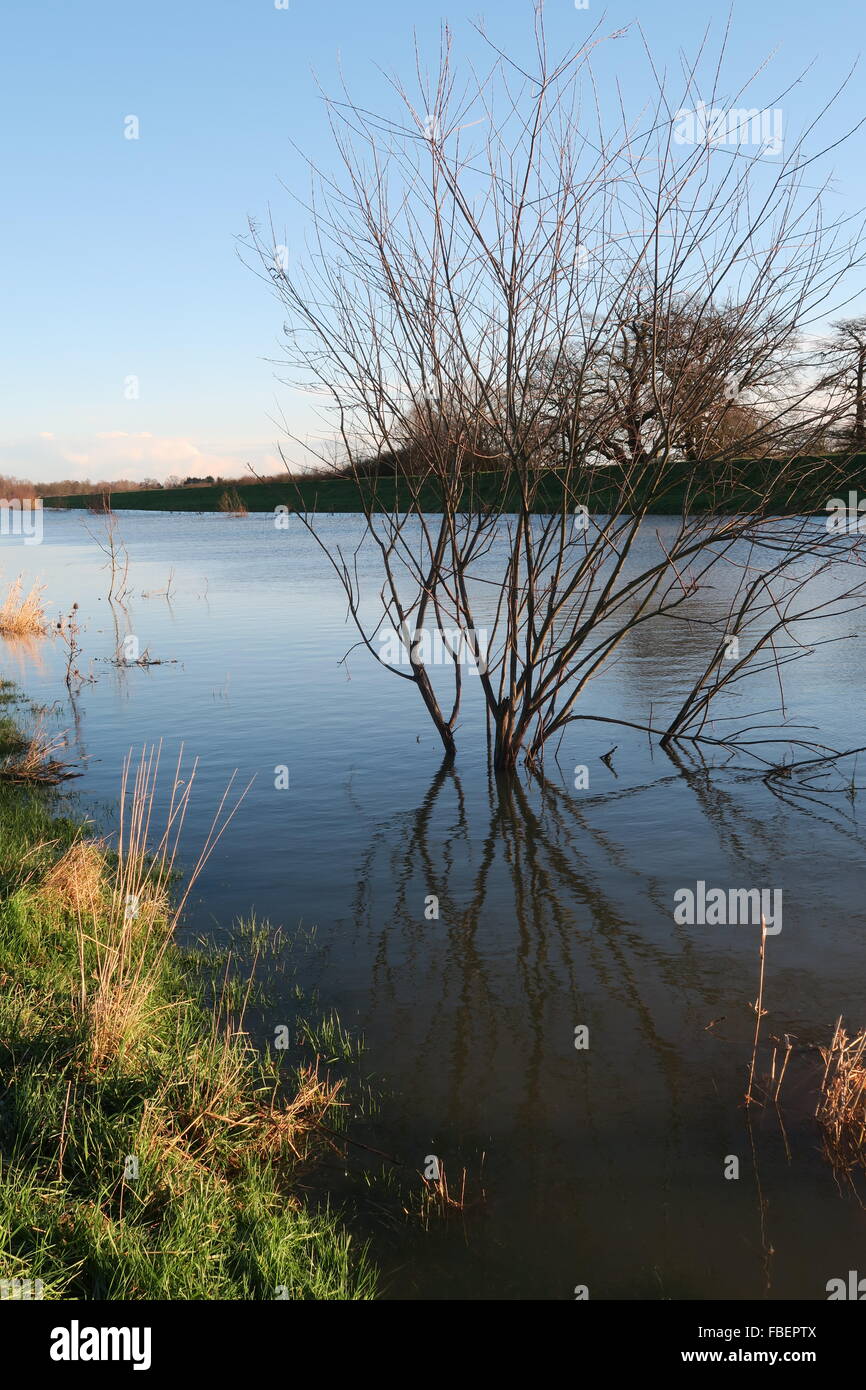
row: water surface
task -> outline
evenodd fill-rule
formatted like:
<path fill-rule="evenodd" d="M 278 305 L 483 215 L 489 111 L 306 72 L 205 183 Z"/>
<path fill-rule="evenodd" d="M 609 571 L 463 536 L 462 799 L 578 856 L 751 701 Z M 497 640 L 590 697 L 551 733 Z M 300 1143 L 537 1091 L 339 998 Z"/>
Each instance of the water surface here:
<path fill-rule="evenodd" d="M 181 744 L 200 762 L 184 846 L 191 861 L 230 774 L 254 785 L 198 885 L 187 917 L 187 934 L 222 937 L 235 918 L 254 915 L 282 928 L 300 978 L 367 1039 L 366 1065 L 385 1092 L 381 1111 L 355 1134 L 418 1170 L 431 1153 L 443 1160 L 452 1185 L 465 1166 L 473 1197 L 482 1173 L 485 1198 L 440 1229 L 363 1217 L 392 1297 L 569 1298 L 584 1284 L 592 1298 L 824 1298 L 827 1280 L 866 1266 L 866 1214 L 836 1183 L 811 1118 L 814 1043 L 826 1040 L 839 1013 L 857 1029 L 866 1022 L 862 799 L 839 791 L 853 764 L 811 798 L 767 783 L 747 757 L 666 756 L 643 735 L 592 723 L 573 725 L 546 767 L 547 785 L 525 776 L 504 784 L 488 773 L 479 703 L 470 688 L 456 766 L 443 768 L 439 743 L 415 692 L 359 651 L 340 664 L 353 640 L 344 599 L 320 551 L 298 523 L 277 531 L 271 518 L 121 513 L 118 524 L 131 558 L 127 606 L 108 604 L 102 517 L 47 511 L 42 547 L 0 540 L 2 578 L 41 576 L 53 616 L 78 603 L 84 653 L 80 666 L 98 678 L 69 703 L 61 642 L 1 643 L 2 672 L 55 714 L 85 768 L 74 793 L 103 826 L 110 824 L 124 754 L 159 739 L 172 763 Z M 783 931 L 768 941 L 765 1032 L 799 1040 L 780 1111 L 742 1108 L 755 1016 L 759 942 L 752 928 L 676 925 L 673 893 L 696 883 L 783 889 Z M 706 631 L 698 621 L 635 633 L 580 708 L 637 721 L 682 699 L 705 652 Z M 786 714 L 840 748 L 866 741 L 860 730 L 866 647 L 860 638 L 822 648 L 786 673 Z M 779 690 L 769 674 L 731 707 L 740 713 L 779 705 Z M 125 669 L 109 664 L 129 633 L 162 665 Z M 325 533 L 351 550 L 360 532 L 355 517 L 325 518 Z M 264 1035 L 286 1017 L 281 972 L 274 971 Z M 299 954 L 289 940 L 298 923 L 315 930 L 316 950 Z M 857 630 L 856 614 L 823 624 L 822 640 Z M 589 788 L 574 789 L 574 766 L 589 767 Z M 575 1050 L 575 1027 L 589 1027 L 589 1049 Z M 740 1158 L 739 1180 L 724 1178 L 727 1156 Z M 429 895 L 439 897 L 438 921 L 424 916 Z M 274 787 L 279 766 L 289 768 L 289 790 Z M 617 744 L 611 772 L 599 757 Z"/>

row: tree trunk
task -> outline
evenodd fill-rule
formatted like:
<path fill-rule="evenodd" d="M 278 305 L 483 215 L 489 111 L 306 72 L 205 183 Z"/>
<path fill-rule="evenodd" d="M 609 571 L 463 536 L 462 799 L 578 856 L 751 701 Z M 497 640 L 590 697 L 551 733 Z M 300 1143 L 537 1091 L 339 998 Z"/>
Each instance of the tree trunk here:
<path fill-rule="evenodd" d="M 493 766 L 496 771 L 511 772 L 515 769 L 520 750 L 520 741 L 515 738 L 513 711 L 507 701 L 503 701 L 495 716 L 495 727 L 496 733 L 494 747 Z"/>

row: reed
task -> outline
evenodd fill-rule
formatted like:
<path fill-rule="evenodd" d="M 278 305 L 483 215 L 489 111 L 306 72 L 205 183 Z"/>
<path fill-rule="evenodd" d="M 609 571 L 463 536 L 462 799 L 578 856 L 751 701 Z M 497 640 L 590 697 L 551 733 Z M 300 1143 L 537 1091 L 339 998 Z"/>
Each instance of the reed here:
<path fill-rule="evenodd" d="M 9 588 L 5 598 L 0 606 L 0 635 L 9 636 L 27 636 L 44 635 L 47 631 L 47 622 L 42 600 L 45 586 L 35 582 L 28 592 L 24 592 L 22 576 L 19 576 Z"/>
<path fill-rule="evenodd" d="M 236 488 L 233 487 L 224 491 L 219 498 L 218 508 L 221 512 L 232 515 L 239 516 L 248 514 L 248 507 Z"/>
<path fill-rule="evenodd" d="M 422 1188 L 417 1210 L 413 1210 L 414 1202 L 403 1208 L 407 1215 L 418 1217 L 425 1229 L 429 1229 L 432 1221 L 445 1221 L 456 1213 L 462 1218 L 469 1208 L 485 1202 L 486 1198 L 483 1182 L 483 1174 L 485 1155 L 482 1153 L 476 1194 L 470 1197 L 467 1193 L 468 1173 L 464 1166 L 460 1175 L 459 1192 L 449 1189 L 444 1162 L 439 1160 L 437 1177 L 422 1176 Z"/>
<path fill-rule="evenodd" d="M 766 1013 L 763 1006 L 766 948 L 767 935 L 765 918 L 762 912 L 761 923 L 759 984 L 758 995 L 753 1007 L 756 1015 L 756 1023 L 747 1089 L 744 1099 L 746 1105 L 756 1103 L 753 1093 L 753 1088 L 757 1055 L 760 1038 L 761 1019 Z"/>
<path fill-rule="evenodd" d="M 192 889 L 246 793 L 246 788 L 230 807 L 234 774 L 214 815 L 206 840 L 186 879 L 184 890 L 175 898 L 170 891 L 180 842 L 197 768 L 197 759 L 188 774 L 183 767 L 183 748 L 178 755 L 162 830 L 155 829 L 155 808 L 160 778 L 161 745 L 145 747 L 134 764 L 132 753 L 125 760 L 122 771 L 115 867 L 106 910 L 93 914 L 78 914 L 77 935 L 80 978 L 79 1012 L 89 1037 L 91 1065 L 104 1066 L 135 1044 L 145 1030 L 162 961 Z"/>
<path fill-rule="evenodd" d="M 857 1166 L 866 1167 L 866 1029 L 851 1038 L 848 1034 L 840 1017 L 836 1023 L 830 1046 L 820 1050 L 825 1066 L 815 1115 L 822 1127 L 829 1156 L 836 1167 L 848 1172 Z"/>

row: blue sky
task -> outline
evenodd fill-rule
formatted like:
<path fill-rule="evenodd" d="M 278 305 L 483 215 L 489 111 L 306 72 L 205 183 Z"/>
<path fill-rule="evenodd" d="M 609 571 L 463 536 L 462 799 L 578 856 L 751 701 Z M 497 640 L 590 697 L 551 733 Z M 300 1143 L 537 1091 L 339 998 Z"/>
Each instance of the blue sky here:
<path fill-rule="evenodd" d="M 315 78 L 334 91 L 341 66 L 357 100 L 379 109 L 390 100 L 379 68 L 412 74 L 413 30 L 434 61 L 442 19 L 452 23 L 458 52 L 477 57 L 480 43 L 469 22 L 483 14 L 496 41 L 516 52 L 531 36 L 531 0 L 499 0 L 495 6 L 454 0 L 291 1 L 285 10 L 270 0 L 8 1 L 0 25 L 4 215 L 0 222 L 2 297 L 0 472 L 35 478 L 187 475 L 274 467 L 281 409 L 303 434 L 306 408 L 275 376 L 282 315 L 277 303 L 237 256 L 248 215 L 263 217 L 271 205 L 290 248 L 303 247 L 303 218 L 280 185 L 304 187 L 303 165 L 291 142 L 326 165 L 330 154 Z M 857 56 L 860 17 L 849 3 L 766 0 L 734 7 L 727 70 L 741 79 L 775 52 L 765 90 L 778 91 L 810 62 L 813 70 L 785 103 L 802 119 L 832 91 Z M 639 23 L 659 64 L 677 68 L 680 51 L 692 52 L 707 28 L 720 40 L 729 12 L 705 0 L 626 0 L 578 11 L 573 0 L 547 0 L 546 21 L 553 49 L 574 45 L 599 21 L 604 32 Z M 602 61 L 602 78 L 641 99 L 647 68 L 637 33 L 621 39 Z M 864 134 L 834 155 L 836 212 L 863 204 Z M 866 108 L 860 71 L 829 119 L 836 131 L 854 124 Z M 124 121 L 131 114 L 139 120 L 139 139 L 124 138 Z"/>

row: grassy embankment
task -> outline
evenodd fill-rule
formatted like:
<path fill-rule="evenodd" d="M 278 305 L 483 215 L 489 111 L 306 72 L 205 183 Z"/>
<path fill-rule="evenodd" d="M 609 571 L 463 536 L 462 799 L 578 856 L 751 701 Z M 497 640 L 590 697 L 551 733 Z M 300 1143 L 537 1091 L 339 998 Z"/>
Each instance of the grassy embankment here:
<path fill-rule="evenodd" d="M 773 462 L 751 460 L 724 465 L 728 481 L 722 486 L 723 504 L 718 507 L 719 487 L 708 471 L 702 482 L 700 465 L 684 464 L 671 471 L 671 482 L 663 497 L 653 502 L 653 514 L 680 514 L 688 494 L 690 511 L 699 512 L 716 507 L 726 513 L 748 509 L 763 492 L 768 475 L 772 479 Z M 321 513 L 357 513 L 360 509 L 358 488 L 351 479 L 322 477 L 306 479 L 295 485 L 290 482 L 239 483 L 227 490 L 248 512 L 272 512 L 279 504 Z M 830 496 L 845 496 L 866 477 L 866 457 L 830 456 L 819 461 L 803 460 L 802 475 L 795 485 L 775 490 L 771 510 L 781 512 L 822 513 Z M 113 509 L 195 512 L 226 511 L 226 484 L 110 494 Z M 622 503 L 617 469 L 595 469 L 583 491 L 572 477 L 568 505 L 584 504 L 594 513 L 607 513 L 616 502 Z M 502 496 L 502 474 L 493 471 L 476 475 L 464 491 L 464 506 L 494 507 L 513 511 L 517 500 L 513 487 Z M 561 476 L 551 469 L 539 491 L 534 510 L 542 512 L 561 508 L 563 487 Z M 384 477 L 375 482 L 376 494 L 381 509 L 390 510 L 400 503 L 402 490 L 399 479 Z M 93 496 L 46 497 L 44 507 L 85 509 L 94 504 Z M 428 485 L 421 490 L 422 509 L 435 513 L 442 508 L 436 486 Z"/>
<path fill-rule="evenodd" d="M 338 1089 L 318 1062 L 305 1064 L 292 1052 L 260 1054 L 242 1028 L 249 991 L 224 958 L 180 950 L 173 937 L 178 913 L 172 850 L 142 854 L 151 785 L 139 770 L 132 785 L 125 844 L 116 854 L 90 839 L 45 786 L 0 779 L 0 1279 L 43 1280 L 43 1297 L 57 1299 L 351 1299 L 372 1297 L 376 1282 L 366 1257 L 329 1209 L 307 1205 L 299 1196 L 300 1176 L 316 1163 L 319 1124 L 341 1127 Z M 0 761 L 14 755 L 22 740 L 7 711 L 0 720 Z M 0 698 L 6 706 L 13 697 L 4 685 Z"/>

